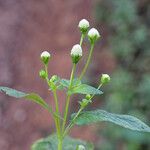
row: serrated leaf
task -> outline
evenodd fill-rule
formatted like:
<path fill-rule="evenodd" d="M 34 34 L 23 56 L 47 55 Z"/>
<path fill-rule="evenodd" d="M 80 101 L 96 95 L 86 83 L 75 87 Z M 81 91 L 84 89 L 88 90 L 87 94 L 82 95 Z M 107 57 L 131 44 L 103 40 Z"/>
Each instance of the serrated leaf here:
<path fill-rule="evenodd" d="M 79 116 L 75 121 L 75 124 L 80 125 L 84 125 L 93 123 L 100 122 L 104 121 L 113 123 L 123 127 L 126 128 L 133 130 L 146 132 L 150 132 L 150 127 L 135 117 L 128 115 L 123 115 L 111 113 L 108 112 L 103 110 L 96 110 L 92 111 L 88 111 L 82 112 Z M 73 116 L 76 114 L 73 114 L 72 117 L 73 119 Z"/>
<path fill-rule="evenodd" d="M 35 142 L 32 146 L 31 150 L 57 150 L 58 141 L 57 138 L 56 134 L 54 134 L 46 138 L 41 139 Z M 63 150 L 76 150 L 77 146 L 80 145 L 81 145 L 85 146 L 85 149 L 88 150 L 94 150 L 93 145 L 88 143 L 81 140 L 71 138 L 71 137 L 68 136 L 64 138 L 63 143 Z"/>
<path fill-rule="evenodd" d="M 89 94 L 94 95 L 92 94 L 96 95 L 100 95 L 104 93 L 103 92 L 97 89 L 96 88 L 86 84 L 81 84 L 78 86 L 73 88 L 69 91 L 71 94 L 76 93 L 85 94 Z"/>
<path fill-rule="evenodd" d="M 7 96 L 8 95 L 12 97 L 19 98 L 25 98 L 31 101 L 33 101 L 38 104 L 39 104 L 45 108 L 48 109 L 50 109 L 46 102 L 38 95 L 34 93 L 29 93 L 27 94 L 23 92 L 19 91 L 16 90 L 11 88 L 0 86 L 0 92 L 4 92 Z"/>

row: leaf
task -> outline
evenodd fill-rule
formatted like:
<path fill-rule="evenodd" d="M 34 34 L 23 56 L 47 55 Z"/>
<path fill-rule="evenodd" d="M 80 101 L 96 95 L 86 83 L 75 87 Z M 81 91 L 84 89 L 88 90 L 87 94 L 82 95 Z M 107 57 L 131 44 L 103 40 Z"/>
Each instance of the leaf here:
<path fill-rule="evenodd" d="M 32 146 L 31 150 L 57 150 L 57 147 L 58 143 L 56 134 L 54 134 L 46 138 L 41 139 L 35 142 Z M 81 144 L 82 145 L 84 145 L 86 150 L 94 150 L 93 145 L 88 143 L 81 140 L 71 138 L 71 137 L 68 136 L 64 138 L 63 145 L 63 150 L 76 150 L 77 146 Z"/>
<path fill-rule="evenodd" d="M 99 95 L 103 93 L 103 92 L 97 89 L 96 88 L 86 84 L 82 84 L 80 80 L 78 79 L 74 79 L 73 81 L 72 88 L 70 89 L 68 93 L 71 94 L 77 93 L 84 94 L 95 94 L 93 95 L 98 94 L 99 94 Z M 61 85 L 64 87 L 68 88 L 70 84 L 70 80 L 64 79 L 63 78 L 60 82 L 60 86 Z"/>
<path fill-rule="evenodd" d="M 89 85 L 85 84 L 80 84 L 80 85 L 71 89 L 70 92 L 71 94 L 75 93 L 86 94 L 92 94 L 97 95 L 95 94 L 99 95 L 103 94 L 103 92 Z"/>
<path fill-rule="evenodd" d="M 150 127 L 148 126 L 144 123 L 135 117 L 127 115 L 121 115 L 107 112 L 103 110 L 95 110 L 93 111 L 88 111 L 82 112 L 79 116 L 75 121 L 75 124 L 80 125 L 90 124 L 93 123 L 105 121 L 110 122 L 131 130 L 141 131 L 146 132 L 150 132 Z M 72 117 L 73 118 L 75 114 L 73 114 Z"/>
<path fill-rule="evenodd" d="M 65 79 L 61 79 L 60 84 L 63 86 L 68 88 L 70 84 L 70 80 Z M 74 79 L 73 82 L 72 86 L 75 87 L 80 85 L 81 83 L 82 82 L 78 79 Z"/>
<path fill-rule="evenodd" d="M 33 101 L 38 104 L 39 104 L 45 108 L 47 109 L 51 109 L 50 108 L 44 100 L 38 95 L 34 93 L 31 93 L 27 94 L 23 92 L 21 92 L 11 88 L 0 86 L 0 92 L 4 92 L 7 96 L 8 95 L 12 97 L 19 98 L 25 98 L 29 100 Z"/>

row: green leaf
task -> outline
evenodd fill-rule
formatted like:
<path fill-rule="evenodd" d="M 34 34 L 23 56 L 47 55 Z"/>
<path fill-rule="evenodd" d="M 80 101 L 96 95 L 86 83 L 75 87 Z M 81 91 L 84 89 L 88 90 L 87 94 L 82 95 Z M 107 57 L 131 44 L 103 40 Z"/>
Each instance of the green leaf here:
<path fill-rule="evenodd" d="M 11 88 L 0 86 L 0 92 L 4 92 L 7 96 L 8 95 L 12 97 L 19 98 L 25 98 L 38 104 L 42 106 L 47 109 L 51 109 L 50 108 L 44 100 L 38 95 L 34 93 L 31 93 L 27 94 L 23 92 L 21 92 Z"/>
<path fill-rule="evenodd" d="M 80 84 L 80 85 L 71 89 L 70 92 L 71 94 L 75 93 L 86 94 L 91 94 L 92 96 L 92 94 L 96 95 L 100 95 L 104 93 L 103 92 L 97 89 L 96 88 L 86 84 Z"/>
<path fill-rule="evenodd" d="M 61 79 L 60 82 L 61 85 L 67 88 L 68 88 L 70 84 L 70 80 L 65 79 Z M 74 79 L 72 85 L 74 87 L 79 86 L 81 83 L 82 82 L 78 79 Z"/>
<path fill-rule="evenodd" d="M 82 112 L 79 116 L 75 121 L 75 124 L 80 125 L 90 124 L 93 123 L 105 121 L 113 123 L 123 127 L 126 128 L 133 130 L 146 132 L 150 132 L 150 127 L 135 117 L 127 115 L 121 115 L 107 112 L 103 110 L 96 110 L 92 111 L 88 111 Z M 73 118 L 75 114 L 73 114 L 72 117 Z"/>
<path fill-rule="evenodd" d="M 103 93 L 103 92 L 97 89 L 96 88 L 86 84 L 82 84 L 80 80 L 78 79 L 74 79 L 73 82 L 71 90 L 70 89 L 68 93 L 71 94 L 79 93 L 80 94 L 95 94 L 93 95 L 98 94 L 99 94 L 99 95 Z M 61 79 L 63 80 L 60 80 L 60 85 L 66 88 L 68 88 L 70 84 L 70 80 L 65 79 Z"/>
<path fill-rule="evenodd" d="M 57 150 L 58 141 L 57 138 L 56 134 L 54 134 L 46 138 L 41 139 L 35 142 L 32 146 L 31 150 Z M 81 145 L 85 146 L 85 149 L 88 150 L 94 150 L 93 145 L 88 143 L 81 140 L 71 138 L 71 137 L 68 136 L 64 138 L 63 143 L 63 150 L 76 150 L 77 146 L 80 145 Z"/>

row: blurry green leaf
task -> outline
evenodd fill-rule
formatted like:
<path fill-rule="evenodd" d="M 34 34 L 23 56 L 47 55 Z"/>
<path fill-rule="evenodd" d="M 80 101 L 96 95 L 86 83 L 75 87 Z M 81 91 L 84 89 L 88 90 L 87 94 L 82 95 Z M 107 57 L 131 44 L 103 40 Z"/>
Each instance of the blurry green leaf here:
<path fill-rule="evenodd" d="M 99 95 L 103 93 L 103 92 L 97 89 L 96 88 L 86 84 L 81 84 L 81 81 L 77 79 L 74 79 L 73 82 L 72 87 L 69 91 L 69 94 L 79 93 L 82 94 L 99 94 Z M 70 84 L 70 81 L 65 79 L 63 79 L 60 81 L 60 85 L 62 85 L 64 87 L 68 88 Z"/>
<path fill-rule="evenodd" d="M 93 87 L 86 84 L 80 84 L 80 85 L 71 89 L 70 92 L 71 94 L 75 93 L 86 94 L 95 94 L 99 95 L 103 94 L 103 92 Z"/>
<path fill-rule="evenodd" d="M 106 121 L 116 124 L 125 128 L 127 128 L 131 130 L 141 131 L 146 132 L 150 132 L 150 127 L 148 126 L 144 123 L 138 119 L 132 116 L 126 115 L 121 115 L 107 112 L 103 110 L 95 110 L 93 111 L 88 111 L 82 112 L 80 116 L 76 119 L 75 123 L 78 125 L 82 125 L 89 124 L 96 122 Z M 74 114 L 73 115 L 74 117 Z"/>
<path fill-rule="evenodd" d="M 57 136 L 54 134 L 46 138 L 44 138 L 39 140 L 33 144 L 31 149 L 34 150 L 57 150 L 58 141 L 57 140 Z M 63 145 L 63 150 L 76 150 L 76 148 L 78 145 L 82 145 L 86 147 L 84 148 L 87 150 L 94 150 L 93 145 L 88 143 L 81 140 L 71 138 L 71 137 L 68 136 L 64 138 Z"/>
<path fill-rule="evenodd" d="M 60 81 L 60 85 L 64 86 L 64 87 L 68 88 L 70 84 L 70 80 L 65 79 L 61 79 Z M 74 87 L 79 86 L 81 83 L 82 82 L 78 79 L 74 79 L 72 85 Z"/>
<path fill-rule="evenodd" d="M 50 109 L 46 102 L 38 95 L 34 93 L 29 93 L 27 94 L 23 92 L 21 92 L 11 88 L 0 86 L 0 92 L 4 92 L 7 96 L 8 95 L 12 97 L 19 98 L 25 98 L 38 104 L 42 106 L 47 109 Z"/>

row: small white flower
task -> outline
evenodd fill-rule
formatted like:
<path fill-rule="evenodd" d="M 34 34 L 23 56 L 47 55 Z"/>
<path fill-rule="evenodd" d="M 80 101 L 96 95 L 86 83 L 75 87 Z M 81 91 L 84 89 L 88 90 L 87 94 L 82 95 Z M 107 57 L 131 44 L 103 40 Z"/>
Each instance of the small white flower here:
<path fill-rule="evenodd" d="M 51 56 L 49 52 L 45 51 L 41 53 L 41 58 L 44 63 L 44 64 L 48 64 L 48 62 Z"/>
<path fill-rule="evenodd" d="M 83 19 L 79 22 L 78 27 L 80 28 L 81 32 L 86 33 L 89 27 L 90 26 L 88 21 L 85 19 Z"/>
<path fill-rule="evenodd" d="M 74 45 L 71 51 L 71 56 L 80 56 L 81 58 L 82 54 L 82 49 L 80 45 L 79 44 L 75 44 L 77 45 Z"/>
<path fill-rule="evenodd" d="M 50 53 L 46 51 L 45 51 L 41 53 L 41 58 L 46 57 L 50 57 Z"/>
<path fill-rule="evenodd" d="M 104 84 L 110 82 L 110 76 L 107 74 L 102 74 L 101 79 L 101 83 Z"/>
<path fill-rule="evenodd" d="M 76 150 L 85 150 L 85 146 L 81 145 L 78 145 L 78 149 Z"/>
<path fill-rule="evenodd" d="M 100 35 L 97 29 L 93 28 L 91 29 L 90 29 L 88 33 L 88 38 L 89 36 L 90 41 L 96 41 L 100 36 Z"/>
<path fill-rule="evenodd" d="M 82 49 L 80 45 L 78 44 L 77 44 L 73 46 L 71 51 L 71 55 L 73 63 L 75 63 L 75 64 L 79 61 L 82 56 Z"/>

